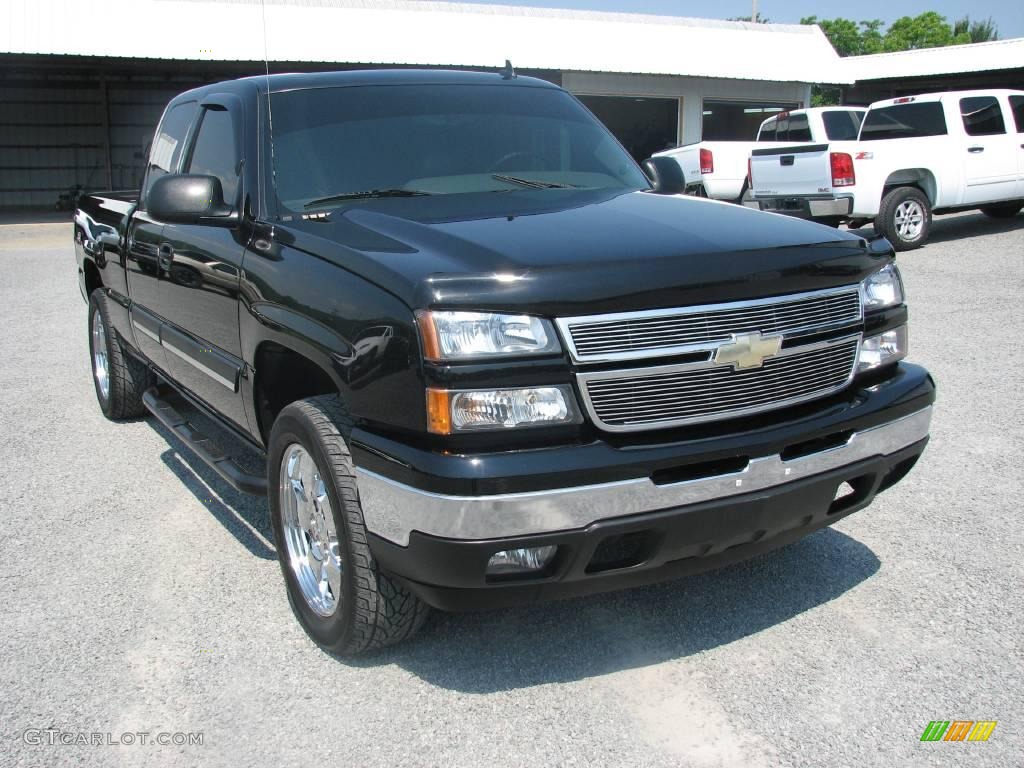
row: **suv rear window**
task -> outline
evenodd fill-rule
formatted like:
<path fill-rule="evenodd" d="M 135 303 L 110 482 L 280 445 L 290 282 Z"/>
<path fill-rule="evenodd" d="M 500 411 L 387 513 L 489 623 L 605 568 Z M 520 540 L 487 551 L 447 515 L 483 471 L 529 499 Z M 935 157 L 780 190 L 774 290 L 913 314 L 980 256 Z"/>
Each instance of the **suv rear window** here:
<path fill-rule="evenodd" d="M 923 102 L 896 105 L 868 110 L 859 137 L 861 141 L 922 137 L 944 135 L 948 133 L 942 106 L 940 102 Z"/>
<path fill-rule="evenodd" d="M 827 138 L 832 141 L 856 140 L 865 111 L 846 110 L 848 111 L 829 111 L 822 114 L 823 121 Z"/>
<path fill-rule="evenodd" d="M 960 110 L 965 130 L 968 135 L 976 136 L 1004 134 L 1006 132 L 1002 113 L 997 98 L 989 96 L 969 97 L 960 99 Z"/>

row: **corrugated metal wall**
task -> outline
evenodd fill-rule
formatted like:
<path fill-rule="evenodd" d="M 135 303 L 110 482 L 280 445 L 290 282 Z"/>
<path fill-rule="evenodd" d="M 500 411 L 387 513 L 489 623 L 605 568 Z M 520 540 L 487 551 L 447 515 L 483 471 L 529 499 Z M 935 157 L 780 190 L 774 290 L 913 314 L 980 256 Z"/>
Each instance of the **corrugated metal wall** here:
<path fill-rule="evenodd" d="M 41 206 L 56 203 L 59 193 L 78 183 L 86 186 L 102 184 L 101 169 L 103 162 L 103 126 L 97 86 L 83 81 L 58 83 L 26 80 L 22 82 L 6 80 L 0 87 L 0 206 Z"/>
<path fill-rule="evenodd" d="M 173 85 L 94 76 L 69 76 L 40 79 L 5 78 L 0 84 L 0 207 L 54 207 L 62 194 L 77 186 L 87 189 L 136 188 L 139 184 L 143 167 L 143 151 L 150 138 L 164 106 L 181 88 Z M 108 165 L 107 145 L 109 141 L 110 149 Z"/>

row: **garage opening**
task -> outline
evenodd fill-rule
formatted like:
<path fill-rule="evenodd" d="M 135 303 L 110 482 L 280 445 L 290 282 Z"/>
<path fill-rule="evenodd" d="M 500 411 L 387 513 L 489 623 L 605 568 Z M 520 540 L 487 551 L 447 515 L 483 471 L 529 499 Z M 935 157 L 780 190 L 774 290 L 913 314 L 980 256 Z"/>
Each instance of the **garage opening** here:
<path fill-rule="evenodd" d="M 750 141 L 755 139 L 758 129 L 763 121 L 780 112 L 799 108 L 798 102 L 773 102 L 730 101 L 713 99 L 704 99 L 703 104 L 702 127 L 702 141 Z"/>
<path fill-rule="evenodd" d="M 579 96 L 580 100 L 602 121 L 638 162 L 645 160 L 656 152 L 678 146 L 679 100 L 674 98 L 593 96 Z"/>

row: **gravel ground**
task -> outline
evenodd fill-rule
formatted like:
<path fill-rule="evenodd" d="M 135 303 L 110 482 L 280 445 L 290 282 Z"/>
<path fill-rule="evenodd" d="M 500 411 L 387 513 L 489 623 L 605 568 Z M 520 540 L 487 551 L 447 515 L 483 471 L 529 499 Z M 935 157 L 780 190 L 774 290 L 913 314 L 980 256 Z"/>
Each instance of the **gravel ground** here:
<path fill-rule="evenodd" d="M 0 226 L 0 352 L 0 506 L 7 523 L 0 545 L 0 759 L 3 766 L 128 765 L 290 766 L 318 762 L 356 765 L 865 766 L 923 765 L 1020 766 L 1024 757 L 1021 482 L 1024 261 L 1024 215 L 1005 223 L 969 214 L 937 219 L 931 244 L 899 258 L 912 302 L 912 358 L 932 368 L 941 392 L 931 445 L 912 475 L 865 510 L 780 552 L 716 572 L 664 585 L 523 610 L 435 617 L 413 643 L 357 662 L 323 655 L 304 635 L 289 610 L 270 537 L 265 502 L 234 493 L 152 420 L 117 425 L 104 421 L 94 399 L 87 358 L 85 306 L 77 293 L 69 224 Z M 54 745 L 25 743 L 28 728 L 78 733 L 202 732 L 203 745 Z M 931 719 L 999 720 L 988 743 L 920 743 L 921 731 Z"/>

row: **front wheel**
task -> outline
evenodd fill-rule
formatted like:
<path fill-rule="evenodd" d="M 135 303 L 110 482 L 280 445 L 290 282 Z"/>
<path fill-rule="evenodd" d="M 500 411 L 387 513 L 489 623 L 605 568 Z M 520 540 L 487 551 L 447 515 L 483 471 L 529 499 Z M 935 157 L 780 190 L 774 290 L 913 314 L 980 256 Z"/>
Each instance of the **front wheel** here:
<path fill-rule="evenodd" d="M 1017 201 L 1007 203 L 985 206 L 980 209 L 983 214 L 991 218 L 1002 219 L 1015 217 L 1024 207 L 1024 203 Z"/>
<path fill-rule="evenodd" d="M 883 197 L 875 224 L 876 230 L 886 237 L 897 251 L 911 250 L 920 247 L 927 240 L 932 219 L 931 206 L 925 194 L 917 187 L 900 187 L 890 191 Z"/>
<path fill-rule="evenodd" d="M 427 617 L 428 607 L 404 587 L 380 571 L 369 549 L 354 471 L 346 439 L 351 430 L 351 420 L 338 395 L 325 395 L 297 401 L 284 408 L 274 423 L 270 438 L 267 467 L 271 520 L 289 601 L 294 613 L 307 634 L 326 651 L 342 655 L 353 655 L 403 641 L 416 633 Z"/>

